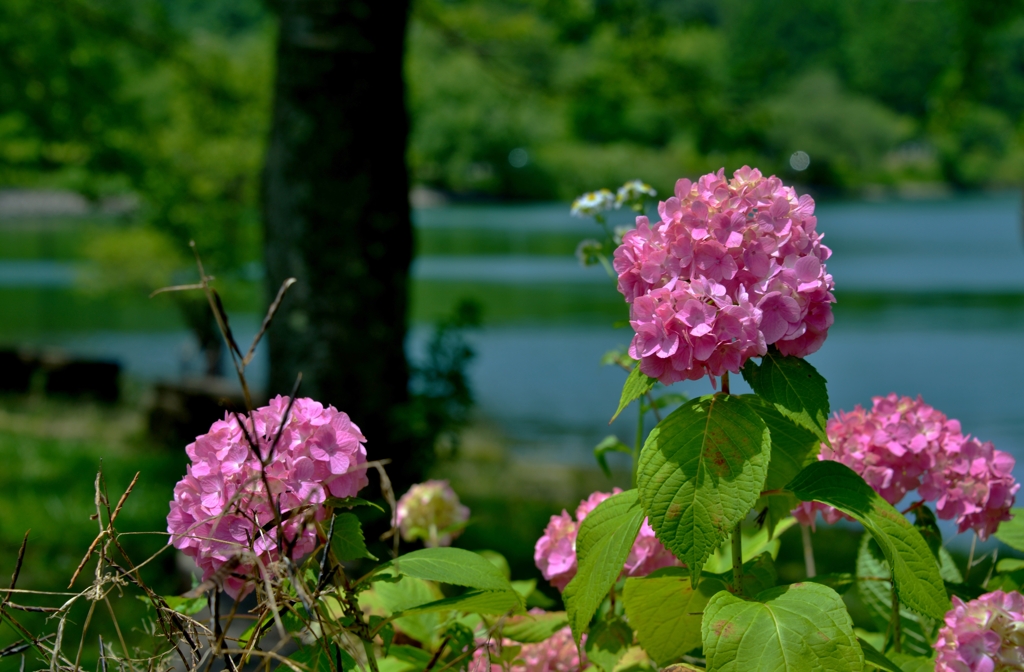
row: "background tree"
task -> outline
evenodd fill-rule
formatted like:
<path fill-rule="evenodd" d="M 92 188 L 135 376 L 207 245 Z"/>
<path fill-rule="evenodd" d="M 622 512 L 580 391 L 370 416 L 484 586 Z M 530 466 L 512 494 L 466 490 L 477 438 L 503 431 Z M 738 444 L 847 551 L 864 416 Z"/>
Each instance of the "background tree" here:
<path fill-rule="evenodd" d="M 407 432 L 397 429 L 396 419 L 408 402 L 408 368 L 404 348 L 408 299 L 408 275 L 413 249 L 405 156 L 408 131 L 402 74 L 408 2 L 320 2 L 313 0 L 282 0 L 274 5 L 280 19 L 272 125 L 264 183 L 265 255 L 269 291 L 275 292 L 286 277 L 298 279 L 278 316 L 279 325 L 270 332 L 270 391 L 288 393 L 299 371 L 303 374 L 302 393 L 345 410 L 361 426 L 374 456 L 390 456 L 394 461 L 388 471 L 400 490 L 418 476 L 418 460 Z"/>

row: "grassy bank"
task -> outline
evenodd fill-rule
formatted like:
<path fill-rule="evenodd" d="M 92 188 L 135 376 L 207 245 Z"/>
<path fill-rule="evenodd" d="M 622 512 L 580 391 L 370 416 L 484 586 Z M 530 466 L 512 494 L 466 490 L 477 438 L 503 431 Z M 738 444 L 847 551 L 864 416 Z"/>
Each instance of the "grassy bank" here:
<path fill-rule="evenodd" d="M 184 452 L 161 449 L 149 443 L 144 434 L 141 412 L 131 407 L 113 407 L 38 399 L 0 399 L 0 461 L 4 466 L 0 480 L 0 574 L 12 573 L 24 534 L 28 532 L 26 551 L 17 586 L 21 589 L 72 593 L 84 590 L 92 580 L 95 561 L 89 562 L 69 592 L 67 583 L 99 530 L 95 520 L 95 475 L 101 469 L 112 506 L 138 472 L 138 481 L 115 523 L 119 532 L 157 532 L 122 536 L 121 544 L 134 563 L 139 563 L 165 547 L 166 514 L 173 487 L 184 471 Z M 109 596 L 128 647 L 145 643 L 146 607 L 134 597 L 136 590 L 126 586 L 113 589 Z M 172 594 L 182 589 L 172 553 L 166 551 L 142 570 L 143 579 L 161 594 Z M 99 634 L 109 643 L 119 640 L 105 605 L 100 605 L 91 623 L 85 642 L 84 658 L 95 660 Z M 64 642 L 78 642 L 90 603 L 84 598 L 71 610 Z M 47 621 L 42 614 L 13 611 L 14 617 L 32 633 L 54 632 L 56 621 Z M 69 598 L 65 595 L 14 595 L 13 602 L 57 607 Z M 0 629 L 0 648 L 19 641 L 20 637 L 8 623 Z M 20 655 L 0 659 L 0 669 L 19 669 Z"/>

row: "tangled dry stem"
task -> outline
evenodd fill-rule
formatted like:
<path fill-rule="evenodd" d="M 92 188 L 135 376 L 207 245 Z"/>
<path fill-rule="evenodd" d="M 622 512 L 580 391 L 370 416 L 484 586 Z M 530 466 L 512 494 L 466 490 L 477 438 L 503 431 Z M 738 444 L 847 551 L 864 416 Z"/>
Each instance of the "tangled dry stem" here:
<path fill-rule="evenodd" d="M 370 583 L 372 572 L 353 582 L 331 548 L 334 517 L 326 534 L 314 518 L 314 505 L 283 513 L 270 494 L 280 550 L 279 559 L 267 564 L 250 547 L 240 544 L 235 554 L 215 574 L 182 596 L 185 600 L 206 597 L 208 618 L 197 618 L 177 610 L 145 582 L 142 570 L 168 551 L 168 544 L 136 565 L 120 541 L 122 536 L 159 533 L 118 532 L 116 525 L 120 513 L 139 481 L 138 472 L 112 508 L 101 467 L 94 481 L 94 505 L 98 531 L 71 577 L 68 592 L 17 589 L 28 540 L 27 532 L 22 543 L 9 587 L 0 601 L 0 618 L 19 634 L 21 641 L 0 650 L 1 657 L 34 654 L 53 672 L 80 671 L 99 603 L 113 621 L 117 647 L 99 636 L 98 670 L 208 672 L 219 659 L 227 670 L 253 669 L 270 670 L 272 664 L 300 672 L 308 667 L 285 654 L 296 636 L 325 652 L 333 668 L 341 672 L 341 650 L 376 671 L 373 649 L 380 646 L 380 634 L 386 623 L 372 623 L 359 606 L 357 594 Z M 250 447 L 265 469 L 282 435 L 279 429 L 265 458 L 257 448 L 250 389 L 244 372 L 294 278 L 283 283 L 249 349 L 243 354 L 232 334 L 227 316 L 193 243 L 200 282 L 165 288 L 156 292 L 201 290 L 205 293 L 232 358 L 245 399 L 246 413 L 234 413 Z M 289 557 L 291 540 L 284 533 L 281 523 L 294 516 L 303 516 L 306 524 L 316 526 L 319 544 L 312 557 L 320 557 L 319 573 L 311 583 Z M 149 649 L 132 648 L 125 637 L 114 602 L 139 596 L 153 607 L 153 618 L 142 627 L 150 640 Z M 255 566 L 257 605 L 247 613 L 239 613 L 240 603 L 233 602 L 226 615 L 221 615 L 221 597 L 224 580 L 241 565 Z M 359 464 L 355 469 L 374 469 L 379 477 L 381 491 L 391 510 L 389 531 L 381 538 L 393 539 L 393 554 L 397 556 L 396 499 L 385 469 L 386 459 Z M 12 611 L 45 613 L 56 626 L 53 632 L 36 635 L 18 621 Z M 64 650 L 72 609 L 85 600 L 89 605 L 74 652 Z M 67 598 L 59 607 L 14 603 L 13 595 Z M 77 592 L 71 590 L 91 561 L 95 561 L 91 583 Z M 267 493 L 272 493 L 263 468 L 259 474 Z M 278 427 L 283 428 L 291 411 L 290 403 Z M 300 373 L 290 399 L 294 400 L 302 379 Z M 224 511 L 240 512 L 237 500 Z M 252 624 L 239 636 L 238 629 L 248 623 Z M 340 613 L 331 607 L 340 604 Z"/>

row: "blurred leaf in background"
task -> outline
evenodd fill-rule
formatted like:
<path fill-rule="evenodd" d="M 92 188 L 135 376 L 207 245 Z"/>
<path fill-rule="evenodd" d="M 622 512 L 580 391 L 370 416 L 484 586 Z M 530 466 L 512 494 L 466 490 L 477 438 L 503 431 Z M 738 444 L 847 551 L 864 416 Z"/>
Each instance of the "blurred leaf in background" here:
<path fill-rule="evenodd" d="M 141 204 L 132 223 L 149 223 L 172 237 L 180 247 L 194 239 L 214 267 L 233 270 L 258 257 L 259 241 L 257 190 L 269 116 L 272 22 L 258 0 L 220 0 L 206 4 L 116 0 L 53 0 L 41 3 L 14 0 L 0 5 L 0 66 L 6 74 L 0 84 L 0 186 L 75 189 L 97 202 L 104 197 L 133 197 Z"/>
<path fill-rule="evenodd" d="M 1024 178 L 1024 4 L 1016 0 L 995 3 L 796 0 L 778 8 L 763 3 L 647 0 L 416 0 L 409 32 L 406 74 L 413 127 L 407 159 L 415 182 L 447 192 L 517 198 L 570 198 L 599 184 L 615 184 L 634 177 L 638 165 L 663 194 L 678 176 L 749 163 L 820 188 L 854 192 L 874 185 L 943 184 L 966 188 L 1015 184 Z M 8 0 L 0 8 L 0 186 L 73 189 L 96 201 L 116 196 L 139 204 L 134 222 L 151 224 L 181 245 L 194 238 L 215 272 L 242 272 L 260 258 L 259 178 L 268 131 L 275 17 L 260 0 L 47 0 Z M 810 156 L 805 171 L 788 162 L 797 150 Z"/>
<path fill-rule="evenodd" d="M 1024 103 L 1024 23 L 1020 1 L 979 4 L 952 0 L 923 3 L 857 0 L 845 3 L 799 0 L 779 6 L 764 3 L 640 0 L 419 0 L 414 11 L 407 62 L 414 126 L 409 157 L 413 174 L 419 183 L 458 193 L 540 198 L 570 198 L 597 185 L 623 182 L 638 165 L 662 193 L 682 174 L 698 174 L 725 165 L 729 171 L 747 162 L 821 188 L 850 192 L 879 185 L 946 184 L 958 187 L 1011 184 L 1024 179 L 1021 119 Z M 799 150 L 809 155 L 809 166 L 790 165 L 789 157 Z"/>

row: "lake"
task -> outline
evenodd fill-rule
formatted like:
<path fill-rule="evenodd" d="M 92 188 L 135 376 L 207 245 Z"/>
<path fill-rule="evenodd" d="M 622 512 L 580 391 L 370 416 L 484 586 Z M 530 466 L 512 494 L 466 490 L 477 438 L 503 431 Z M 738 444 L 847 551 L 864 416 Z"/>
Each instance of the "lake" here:
<path fill-rule="evenodd" d="M 1024 358 L 1024 248 L 1020 194 L 1013 192 L 921 201 L 829 202 L 818 204 L 819 229 L 835 254 L 827 264 L 836 281 L 836 322 L 821 350 L 809 359 L 829 381 L 832 409 L 849 409 L 886 393 L 921 395 L 927 403 L 962 421 L 964 430 L 1024 460 Z M 497 429 L 507 450 L 520 457 L 582 465 L 592 464 L 591 448 L 610 431 L 631 442 L 637 417 L 627 412 L 609 428 L 625 373 L 598 363 L 604 351 L 629 343 L 631 331 L 611 327 L 626 318 L 626 306 L 601 268 L 581 268 L 571 253 L 579 239 L 597 234 L 596 225 L 569 217 L 567 204 L 455 205 L 416 211 L 419 256 L 413 268 L 413 328 L 408 347 L 414 358 L 422 349 L 432 320 L 448 312 L 460 297 L 474 298 L 484 307 L 485 327 L 470 337 L 478 355 L 470 370 L 481 418 Z M 66 239 L 84 235 L 73 223 L 41 228 L 0 221 L 0 342 L 58 345 L 82 354 L 119 359 L 130 376 L 146 381 L 176 376 L 199 367 L 194 347 L 169 303 L 134 295 L 96 296 L 79 291 L 75 249 Z M 259 287 L 252 281 L 232 305 L 243 307 L 233 322 L 242 334 L 255 330 Z M 707 380 L 675 385 L 691 396 L 711 391 Z M 266 380 L 266 361 L 258 358 L 253 371 L 256 380 Z"/>

